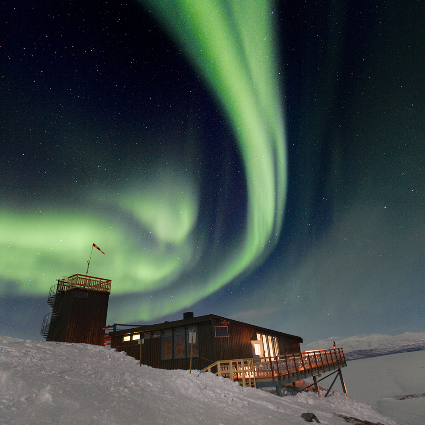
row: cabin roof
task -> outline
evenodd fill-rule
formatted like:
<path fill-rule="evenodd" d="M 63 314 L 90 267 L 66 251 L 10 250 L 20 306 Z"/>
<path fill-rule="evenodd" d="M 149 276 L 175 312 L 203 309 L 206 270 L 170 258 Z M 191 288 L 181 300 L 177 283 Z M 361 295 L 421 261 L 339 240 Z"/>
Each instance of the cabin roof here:
<path fill-rule="evenodd" d="M 272 335 L 278 335 L 296 339 L 301 343 L 304 341 L 301 337 L 289 334 L 266 328 L 242 322 L 235 320 L 212 314 L 174 321 L 168 321 L 156 324 L 148 325 L 140 325 L 118 324 L 115 326 L 128 326 L 128 328 L 109 333 L 110 336 L 119 335 L 124 335 L 130 333 L 145 332 L 172 328 L 205 322 L 211 322 L 215 319 L 224 322 L 241 324 L 247 326 L 254 327 L 256 331 Z"/>

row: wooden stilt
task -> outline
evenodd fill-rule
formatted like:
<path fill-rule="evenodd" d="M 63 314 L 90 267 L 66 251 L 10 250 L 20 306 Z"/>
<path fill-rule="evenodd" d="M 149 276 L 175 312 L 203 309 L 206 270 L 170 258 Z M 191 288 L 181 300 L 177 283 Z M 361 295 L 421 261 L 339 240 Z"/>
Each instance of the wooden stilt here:
<path fill-rule="evenodd" d="M 337 373 L 333 381 L 325 395 L 325 397 L 327 397 L 331 390 L 335 382 L 338 377 L 339 374 Z M 334 371 L 333 373 L 335 373 Z M 330 376 L 329 374 L 328 376 Z"/>
<path fill-rule="evenodd" d="M 348 395 L 347 394 L 347 391 L 344 379 L 342 373 L 342 372 L 340 368 L 338 373 L 340 377 L 342 387 L 344 394 Z"/>
<path fill-rule="evenodd" d="M 319 386 L 318 385 L 316 376 L 313 376 L 314 385 L 315 389 L 319 396 L 320 397 L 321 397 L 320 390 Z"/>

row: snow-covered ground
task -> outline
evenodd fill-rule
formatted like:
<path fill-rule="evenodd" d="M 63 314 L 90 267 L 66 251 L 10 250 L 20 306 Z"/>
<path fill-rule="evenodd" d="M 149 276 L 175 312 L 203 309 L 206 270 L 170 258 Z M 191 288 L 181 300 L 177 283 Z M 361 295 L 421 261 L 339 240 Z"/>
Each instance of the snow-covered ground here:
<path fill-rule="evenodd" d="M 378 334 L 343 339 L 337 338 L 331 338 L 302 346 L 302 350 L 326 348 L 332 347 L 332 341 L 335 341 L 338 347 L 343 347 L 347 359 L 355 359 L 347 362 L 347 367 L 342 369 L 343 374 L 347 387 L 348 395 L 352 398 L 370 404 L 380 413 L 394 420 L 401 425 L 425 424 L 425 333 L 405 333 L 397 336 L 382 335 Z M 333 381 L 329 378 L 323 381 L 322 385 L 325 387 Z M 336 390 L 342 388 L 336 384 Z"/>
<path fill-rule="evenodd" d="M 139 367 L 137 360 L 110 349 L 90 345 L 27 341 L 0 336 L 0 424 L 7 424 L 171 424 L 257 424 L 283 424 L 292 425 L 306 423 L 300 414 L 313 412 L 322 424 L 346 424 L 347 420 L 342 417 L 353 417 L 369 422 L 391 425 L 397 423 L 382 416 L 370 406 L 369 392 L 373 393 L 367 382 L 359 382 L 359 375 L 351 379 L 349 370 L 353 367 L 353 372 L 363 362 L 393 358 L 391 368 L 406 369 L 410 366 L 394 356 L 417 355 L 425 351 L 391 355 L 349 362 L 348 367 L 343 369 L 350 397 L 335 394 L 325 399 L 307 391 L 293 396 L 279 397 L 257 389 L 242 388 L 228 380 L 204 372 L 170 371 L 155 369 L 145 366 Z M 411 395 L 420 393 L 420 387 L 410 386 L 409 380 L 415 376 L 389 374 L 373 375 L 365 366 L 361 366 L 370 381 L 380 380 L 385 387 L 388 376 L 409 379 L 393 390 L 405 389 Z M 360 400 L 364 394 L 366 403 L 355 400 L 355 386 Z M 409 403 L 420 398 L 411 398 L 393 403 Z M 421 362 L 423 375 L 423 356 L 408 361 Z M 377 407 L 384 408 L 385 400 L 380 399 Z M 423 418 L 416 416 L 416 423 L 425 423 Z M 408 424 L 400 420 L 399 425 Z M 385 362 L 381 361 L 379 367 L 383 366 Z"/>

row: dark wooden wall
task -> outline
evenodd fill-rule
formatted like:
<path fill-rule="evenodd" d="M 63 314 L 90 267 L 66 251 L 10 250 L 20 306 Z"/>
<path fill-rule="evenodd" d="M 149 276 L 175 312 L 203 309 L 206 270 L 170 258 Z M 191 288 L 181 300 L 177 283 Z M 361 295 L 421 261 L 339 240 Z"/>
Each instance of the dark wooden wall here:
<path fill-rule="evenodd" d="M 212 317 L 211 319 L 196 323 L 198 336 L 199 356 L 192 358 L 192 368 L 200 370 L 208 366 L 218 360 L 224 360 L 248 358 L 252 358 L 254 354 L 251 339 L 257 332 L 277 337 L 280 354 L 300 353 L 300 339 L 296 337 L 285 336 L 279 333 L 275 333 L 269 330 L 264 330 L 255 327 L 255 326 L 232 321 L 223 322 L 220 318 Z M 161 360 L 161 337 L 155 338 L 145 339 L 143 344 L 141 353 L 142 363 L 156 368 L 171 369 L 189 369 L 190 358 Z M 129 355 L 140 360 L 140 346 L 137 340 L 123 341 L 124 332 L 119 334 L 111 335 L 111 348 L 115 348 L 119 351 L 124 351 Z M 215 326 L 221 326 L 228 325 L 228 337 L 215 337 Z M 139 333 L 139 329 L 135 329 L 130 332 Z M 184 325 L 181 321 L 178 326 Z"/>
<path fill-rule="evenodd" d="M 172 359 L 161 360 L 161 338 L 162 337 L 146 339 L 142 345 L 142 363 L 156 368 L 169 369 L 182 369 L 186 370 L 190 368 L 190 358 Z M 214 362 L 214 347 L 211 342 L 214 338 L 214 330 L 210 322 L 201 322 L 196 324 L 197 328 L 197 334 L 199 350 L 199 355 L 192 357 L 192 368 L 198 370 L 202 369 Z M 140 346 L 137 341 L 123 341 L 123 334 L 111 335 L 111 348 L 115 348 L 118 351 L 124 351 L 129 355 L 140 361 Z M 140 332 L 135 329 L 134 333 Z M 174 340 L 172 345 L 174 346 Z"/>
<path fill-rule="evenodd" d="M 58 313 L 58 318 L 51 322 L 51 328 L 48 335 L 47 340 L 62 342 L 81 343 L 86 343 L 96 345 L 103 345 L 104 337 L 104 332 L 103 327 L 105 326 L 109 299 L 109 293 L 105 292 L 87 290 L 78 288 L 67 291 L 59 295 L 55 303 Z M 87 293 L 87 296 L 80 296 Z"/>

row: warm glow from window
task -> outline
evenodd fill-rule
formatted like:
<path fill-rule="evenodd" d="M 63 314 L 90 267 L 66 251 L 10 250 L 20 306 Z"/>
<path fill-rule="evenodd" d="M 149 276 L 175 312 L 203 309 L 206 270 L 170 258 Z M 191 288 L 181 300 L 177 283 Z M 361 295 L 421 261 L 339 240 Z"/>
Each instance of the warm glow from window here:
<path fill-rule="evenodd" d="M 274 345 L 272 343 L 272 337 L 270 336 L 268 336 L 268 341 L 270 349 L 270 355 L 271 357 L 275 357 Z"/>
<path fill-rule="evenodd" d="M 273 340 L 275 352 L 276 356 L 279 356 L 280 355 L 279 346 L 278 342 L 276 337 L 273 337 Z"/>
<path fill-rule="evenodd" d="M 279 351 L 279 347 L 277 337 L 257 333 L 257 337 L 258 343 L 255 341 L 253 341 L 255 352 L 255 354 L 264 357 L 276 357 L 280 355 Z"/>
<path fill-rule="evenodd" d="M 140 338 L 140 334 L 134 334 L 132 339 L 135 340 L 139 340 Z"/>
<path fill-rule="evenodd" d="M 269 357 L 269 350 L 267 342 L 267 338 L 266 335 L 261 335 L 262 337 L 264 351 L 264 355 L 265 357 Z"/>
<path fill-rule="evenodd" d="M 123 341 L 130 341 L 130 337 L 131 339 L 130 335 L 127 335 L 123 337 Z"/>

